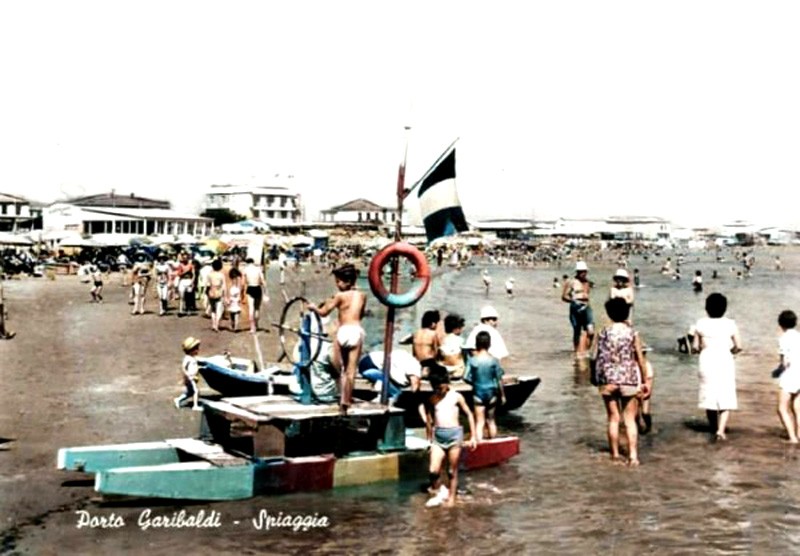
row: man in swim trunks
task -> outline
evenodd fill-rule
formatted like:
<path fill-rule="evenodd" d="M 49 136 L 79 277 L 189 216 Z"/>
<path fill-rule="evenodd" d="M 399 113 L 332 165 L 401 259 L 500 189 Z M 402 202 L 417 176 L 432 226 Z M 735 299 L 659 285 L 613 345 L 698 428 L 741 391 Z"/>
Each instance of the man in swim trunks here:
<path fill-rule="evenodd" d="M 468 420 L 470 431 L 470 440 L 466 443 L 473 451 L 477 446 L 474 417 L 462 395 L 449 387 L 449 376 L 446 369 L 440 365 L 434 364 L 431 369 L 429 379 L 434 392 L 428 400 L 419 407 L 420 414 L 426 424 L 427 439 L 431 442 L 429 474 L 430 485 L 429 491 L 435 495 L 425 504 L 429 507 L 443 504 L 451 508 L 455 503 L 457 490 L 458 470 L 462 444 L 464 436 L 459 420 L 459 410 L 463 411 Z M 447 457 L 448 487 L 439 487 L 441 471 L 445 456 Z"/>
<path fill-rule="evenodd" d="M 250 326 L 250 333 L 255 334 L 258 329 L 258 323 L 262 301 L 265 297 L 264 292 L 266 285 L 265 279 L 260 267 L 256 266 L 252 258 L 247 258 L 244 273 L 247 300 L 248 304 L 248 311 Z"/>
<path fill-rule="evenodd" d="M 358 270 L 350 263 L 333 270 L 336 285 L 339 291 L 318 307 L 313 303 L 308 305 L 308 309 L 324 317 L 337 308 L 339 324 L 333 348 L 333 363 L 341 373 L 340 406 L 342 414 L 346 414 L 349 407 L 352 403 L 352 395 L 357 367 L 360 358 L 365 334 L 361 324 L 365 309 L 367 299 L 365 294 L 357 289 L 356 282 L 358 275 Z"/>
<path fill-rule="evenodd" d="M 591 344 L 594 333 L 593 313 L 589 304 L 589 295 L 592 284 L 588 279 L 588 267 L 584 261 L 577 261 L 575 269 L 575 277 L 564 282 L 562 293 L 562 300 L 570 304 L 569 318 L 573 329 L 573 344 L 576 355 L 588 352 L 588 348 Z"/>

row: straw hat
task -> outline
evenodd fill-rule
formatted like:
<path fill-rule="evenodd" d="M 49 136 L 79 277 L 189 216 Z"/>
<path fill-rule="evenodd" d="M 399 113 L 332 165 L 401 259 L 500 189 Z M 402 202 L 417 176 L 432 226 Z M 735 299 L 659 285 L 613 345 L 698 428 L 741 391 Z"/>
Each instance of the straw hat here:
<path fill-rule="evenodd" d="M 583 261 L 577 261 L 575 268 L 576 273 L 577 272 L 583 271 L 587 271 L 589 270 L 587 264 Z"/>
<path fill-rule="evenodd" d="M 182 347 L 184 351 L 188 353 L 200 345 L 200 340 L 194 337 L 190 336 L 185 339 L 182 343 Z"/>

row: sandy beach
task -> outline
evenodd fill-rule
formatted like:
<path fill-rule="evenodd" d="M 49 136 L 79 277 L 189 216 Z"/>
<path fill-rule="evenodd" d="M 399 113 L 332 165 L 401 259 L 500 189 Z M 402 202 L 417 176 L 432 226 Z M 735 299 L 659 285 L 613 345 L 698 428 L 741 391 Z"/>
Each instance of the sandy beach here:
<path fill-rule="evenodd" d="M 115 443 L 197 435 L 197 415 L 188 410 L 177 411 L 170 400 L 182 390 L 180 383 L 181 341 L 190 334 L 202 340 L 201 355 L 228 351 L 256 359 L 252 335 L 246 331 L 246 314 L 239 333 L 230 332 L 228 319 L 218 334 L 211 331 L 210 320 L 199 315 L 179 318 L 174 313 L 159 318 L 156 303 L 149 291 L 145 315 L 130 316 L 127 287 L 122 287 L 120 276 L 113 273 L 105 282 L 104 304 L 90 303 L 89 284 L 81 283 L 76 275 L 60 275 L 54 280 L 27 278 L 5 281 L 6 306 L 10 317 L 6 327 L 18 333 L 13 340 L 0 342 L 0 408 L 0 467 L 0 506 L 4 549 L 14 548 L 16 534 L 40 523 L 50 513 L 78 509 L 87 503 L 87 489 L 63 488 L 64 475 L 55 468 L 56 450 L 63 446 Z M 279 320 L 283 299 L 275 269 L 269 269 L 269 295 L 271 299 L 261 317 L 259 339 L 265 361 L 276 361 L 280 353 L 278 334 L 270 324 Z M 319 300 L 332 294 L 334 286 L 328 271 L 305 267 L 287 272 L 286 294 L 290 297 L 303 293 Z"/>

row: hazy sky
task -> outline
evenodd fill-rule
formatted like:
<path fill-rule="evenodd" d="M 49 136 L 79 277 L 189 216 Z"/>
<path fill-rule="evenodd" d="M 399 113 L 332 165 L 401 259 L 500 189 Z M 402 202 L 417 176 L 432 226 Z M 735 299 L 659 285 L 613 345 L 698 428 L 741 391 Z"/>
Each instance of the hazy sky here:
<path fill-rule="evenodd" d="M 209 184 L 270 185 L 275 174 L 291 175 L 313 218 L 323 208 L 360 197 L 391 206 L 405 143 L 404 125 L 410 125 L 407 185 L 414 182 L 454 138 L 459 137 L 458 189 L 468 219 L 490 216 L 585 217 L 616 215 L 655 215 L 691 225 L 741 219 L 800 228 L 796 193 L 800 171 L 800 2 L 712 1 L 522 1 L 508 2 L 362 1 L 46 1 L 0 2 L 0 191 L 40 200 L 111 191 L 171 199 L 178 209 L 195 209 Z"/>

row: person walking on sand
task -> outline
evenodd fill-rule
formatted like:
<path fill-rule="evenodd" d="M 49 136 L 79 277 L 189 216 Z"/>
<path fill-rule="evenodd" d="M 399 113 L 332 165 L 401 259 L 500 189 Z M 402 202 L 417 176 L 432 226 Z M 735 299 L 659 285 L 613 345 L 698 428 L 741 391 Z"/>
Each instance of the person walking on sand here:
<path fill-rule="evenodd" d="M 224 311 L 223 300 L 227 297 L 225 277 L 222 271 L 223 265 L 221 259 L 217 258 L 212 263 L 212 270 L 208 275 L 206 284 L 206 288 L 212 324 L 212 330 L 219 333 L 219 325 Z"/>
<path fill-rule="evenodd" d="M 562 292 L 562 301 L 570 303 L 569 318 L 573 331 L 573 344 L 576 355 L 584 354 L 591 344 L 594 334 L 594 323 L 592 310 L 589 301 L 589 297 L 592 284 L 588 279 L 588 265 L 583 261 L 577 261 L 575 268 L 575 276 L 569 280 L 565 280 Z"/>
<path fill-rule="evenodd" d="M 180 409 L 184 401 L 192 399 L 192 409 L 201 412 L 202 408 L 199 404 L 199 391 L 198 387 L 199 375 L 199 370 L 197 357 L 199 352 L 200 340 L 190 336 L 185 339 L 182 343 L 182 348 L 185 354 L 181 365 L 182 379 L 185 389 L 182 395 L 174 398 L 173 402 L 176 408 Z"/>
<path fill-rule="evenodd" d="M 782 333 L 779 340 L 779 349 L 780 359 L 779 366 L 773 373 L 779 378 L 778 415 L 788 435 L 790 443 L 797 444 L 800 433 L 800 384 L 800 333 L 795 329 L 797 322 L 797 316 L 793 311 L 785 310 L 779 314 L 778 323 Z"/>
<path fill-rule="evenodd" d="M 264 276 L 260 268 L 256 266 L 253 259 L 248 257 L 244 271 L 245 290 L 247 298 L 250 327 L 250 331 L 253 335 L 257 332 L 262 302 L 270 300 L 266 295 L 266 284 Z"/>
<path fill-rule="evenodd" d="M 332 271 L 338 292 L 319 307 L 312 303 L 308 304 L 308 309 L 315 312 L 322 317 L 328 316 L 335 308 L 338 312 L 338 327 L 333 345 L 333 359 L 335 367 L 341 372 L 340 407 L 342 414 L 346 414 L 351 404 L 355 377 L 361 355 L 365 334 L 360 321 L 364 315 L 367 299 L 366 295 L 357 289 L 356 284 L 358 271 L 353 264 L 346 264 Z"/>
<path fill-rule="evenodd" d="M 511 276 L 505 283 L 506 293 L 509 298 L 513 298 L 514 292 L 513 293 L 515 279 Z"/>
<path fill-rule="evenodd" d="M 712 293 L 706 299 L 705 308 L 708 316 L 698 320 L 694 327 L 695 332 L 692 344 L 693 352 L 699 354 L 699 379 L 698 408 L 705 409 L 710 428 L 715 431 L 716 440 L 725 440 L 727 425 L 731 411 L 738 408 L 736 387 L 735 364 L 734 355 L 742 350 L 738 328 L 735 321 L 724 316 L 727 309 L 727 298 L 720 293 Z"/>
<path fill-rule="evenodd" d="M 102 295 L 103 285 L 102 273 L 97 265 L 93 264 L 90 268 L 90 275 L 93 286 L 90 292 L 92 297 L 93 302 L 102 303 L 103 299 Z"/>
<path fill-rule="evenodd" d="M 605 304 L 606 313 L 613 323 L 603 328 L 596 336 L 595 351 L 595 380 L 603 400 L 607 415 L 607 434 L 612 461 L 616 462 L 621 461 L 619 445 L 619 430 L 620 420 L 624 421 L 628 445 L 628 465 L 639 466 L 637 421 L 638 411 L 638 396 L 649 396 L 649 386 L 642 374 L 642 369 L 646 368 L 639 335 L 628 322 L 630 307 L 623 298 L 611 298 Z"/>
<path fill-rule="evenodd" d="M 169 281 L 170 267 L 167 261 L 166 255 L 160 254 L 154 267 L 156 278 L 156 289 L 159 302 L 159 316 L 164 316 L 168 310 L 169 298 Z"/>
<path fill-rule="evenodd" d="M 419 408 L 419 412 L 426 426 L 426 437 L 431 444 L 429 467 L 429 492 L 434 495 L 426 502 L 426 507 L 438 506 L 443 504 L 448 507 L 454 506 L 456 501 L 458 478 L 458 470 L 462 444 L 464 440 L 464 432 L 459 420 L 459 411 L 466 415 L 470 430 L 470 438 L 467 442 L 468 447 L 473 451 L 477 445 L 474 417 L 462 395 L 449 387 L 449 379 L 447 370 L 437 364 L 431 370 L 429 379 L 434 393 Z M 447 486 L 440 484 L 441 473 L 445 458 L 447 458 L 446 470 L 449 478 Z"/>
<path fill-rule="evenodd" d="M 227 305 L 231 323 L 231 330 L 238 333 L 241 313 L 242 290 L 241 285 L 242 280 L 240 271 L 236 268 L 231 268 L 229 272 L 229 281 Z"/>

